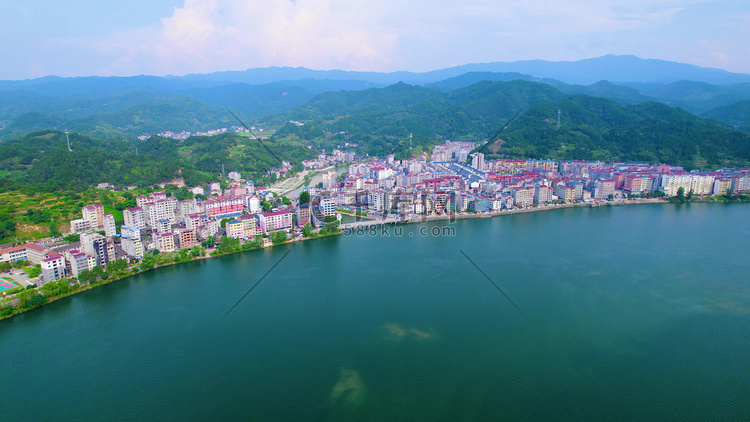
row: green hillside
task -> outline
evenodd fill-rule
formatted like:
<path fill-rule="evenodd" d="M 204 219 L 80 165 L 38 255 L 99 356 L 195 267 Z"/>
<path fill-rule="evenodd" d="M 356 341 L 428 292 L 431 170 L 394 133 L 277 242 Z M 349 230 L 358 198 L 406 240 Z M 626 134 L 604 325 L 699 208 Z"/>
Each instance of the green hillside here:
<path fill-rule="evenodd" d="M 35 190 L 48 192 L 62 189 L 84 190 L 103 181 L 118 185 L 150 185 L 181 177 L 191 186 L 216 179 L 223 163 L 226 171 L 241 171 L 244 177 L 261 182 L 269 180 L 269 170 L 280 167 L 280 163 L 261 146 L 257 140 L 228 133 L 212 137 L 192 137 L 182 141 L 156 137 L 134 143 L 118 140 L 103 140 L 74 133 L 70 133 L 72 152 L 68 150 L 65 134 L 58 131 L 42 131 L 0 144 L 0 174 L 5 183 L 17 186 L 32 186 Z M 315 154 L 303 145 L 288 141 L 275 142 L 267 141 L 267 145 L 279 158 L 296 163 L 311 157 Z"/>
<path fill-rule="evenodd" d="M 702 117 L 716 120 L 725 123 L 738 129 L 750 132 L 750 100 L 743 100 L 729 105 L 718 107 L 703 113 Z"/>
<path fill-rule="evenodd" d="M 491 149 L 496 156 L 572 159 L 633 160 L 676 164 L 691 168 L 711 168 L 723 165 L 750 163 L 750 136 L 712 121 L 704 120 L 679 109 L 653 102 L 630 105 L 622 105 L 612 100 L 582 95 L 567 95 L 546 84 L 524 81 L 501 82 L 485 81 L 446 93 L 431 89 L 403 84 L 373 90 L 321 94 L 301 107 L 276 117 L 279 122 L 293 119 L 306 121 L 304 126 L 287 123 L 276 132 L 275 139 L 298 139 L 328 149 L 345 140 L 358 143 L 362 152 L 381 156 L 392 152 L 402 156 L 418 153 L 446 140 L 484 141 L 496 132 L 511 116 L 520 111 L 520 115 Z M 562 114 L 561 128 L 557 129 L 557 110 Z M 408 148 L 410 133 L 417 151 Z"/>

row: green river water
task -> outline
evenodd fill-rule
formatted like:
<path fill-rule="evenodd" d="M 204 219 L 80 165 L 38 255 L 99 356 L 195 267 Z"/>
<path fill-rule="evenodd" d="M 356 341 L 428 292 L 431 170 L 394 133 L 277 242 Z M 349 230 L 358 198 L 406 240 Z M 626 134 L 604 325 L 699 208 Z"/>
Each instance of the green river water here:
<path fill-rule="evenodd" d="M 314 240 L 159 269 L 50 304 L 41 309 L 0 322 L 0 421 L 202 420 L 312 421 L 319 420 L 389 421 L 560 420 L 750 420 L 750 206 L 738 204 L 665 204 L 550 211 L 483 219 L 438 222 Z M 221 316 L 289 250 L 289 255 L 225 319 Z M 517 310 L 460 251 L 464 253 L 521 308 Z"/>

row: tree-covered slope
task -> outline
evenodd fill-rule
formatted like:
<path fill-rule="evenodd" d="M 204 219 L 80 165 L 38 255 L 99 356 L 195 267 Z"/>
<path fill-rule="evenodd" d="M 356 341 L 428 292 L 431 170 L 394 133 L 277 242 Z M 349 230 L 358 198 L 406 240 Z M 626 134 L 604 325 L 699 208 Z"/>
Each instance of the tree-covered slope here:
<path fill-rule="evenodd" d="M 0 144 L 0 176 L 18 186 L 33 186 L 42 191 L 65 189 L 81 190 L 102 182 L 106 182 L 118 185 L 149 185 L 182 177 L 187 184 L 194 185 L 215 179 L 223 163 L 226 171 L 241 171 L 244 177 L 262 182 L 269 179 L 269 170 L 281 167 L 280 163 L 256 140 L 228 133 L 212 137 L 192 137 L 183 141 L 157 137 L 134 143 L 118 140 L 102 140 L 74 133 L 69 134 L 72 151 L 68 150 L 65 133 L 57 131 L 41 131 Z M 301 144 L 289 141 L 273 142 L 267 141 L 267 145 L 279 158 L 296 163 L 311 157 L 315 154 Z"/>
<path fill-rule="evenodd" d="M 723 122 L 741 130 L 750 131 L 750 100 L 743 100 L 729 105 L 718 107 L 708 111 L 701 116 Z"/>
<path fill-rule="evenodd" d="M 297 139 L 323 146 L 332 146 L 344 140 L 358 143 L 362 151 L 377 155 L 396 153 L 402 155 L 415 154 L 408 148 L 410 133 L 418 153 L 443 140 L 485 141 L 517 112 L 522 112 L 492 149 L 499 156 L 574 159 L 632 160 L 678 164 L 691 168 L 705 168 L 750 161 L 750 141 L 747 135 L 712 121 L 701 119 L 682 110 L 653 102 L 630 105 L 623 105 L 611 100 L 583 95 L 567 95 L 546 84 L 523 81 L 501 82 L 485 81 L 440 95 L 424 88 L 401 84 L 383 89 L 323 94 L 301 107 L 278 117 L 279 120 L 308 118 L 304 126 L 286 124 L 276 134 L 276 139 Z M 557 128 L 558 109 L 561 113 L 561 128 Z"/>
<path fill-rule="evenodd" d="M 682 110 L 654 102 L 625 106 L 604 99 L 582 96 L 573 96 L 562 101 L 540 104 L 530 109 L 512 125 L 493 150 L 507 156 L 541 156 L 562 159 L 577 159 L 613 161 L 634 161 L 661 162 L 682 165 L 688 168 L 715 168 L 723 165 L 740 164 L 750 162 L 750 135 L 729 129 L 712 121 L 698 118 Z M 561 111 L 561 126 L 557 129 L 557 110 Z"/>

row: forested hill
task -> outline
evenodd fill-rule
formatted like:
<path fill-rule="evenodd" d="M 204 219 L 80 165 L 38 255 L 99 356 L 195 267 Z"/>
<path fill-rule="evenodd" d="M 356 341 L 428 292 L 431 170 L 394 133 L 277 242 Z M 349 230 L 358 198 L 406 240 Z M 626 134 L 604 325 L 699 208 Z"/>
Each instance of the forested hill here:
<path fill-rule="evenodd" d="M 241 171 L 244 177 L 263 183 L 270 180 L 268 170 L 280 167 L 280 163 L 261 146 L 257 140 L 228 133 L 212 137 L 192 137 L 183 141 L 159 137 L 137 142 L 114 140 L 102 140 L 74 133 L 69 134 L 72 152 L 68 150 L 66 135 L 58 131 L 42 131 L 0 144 L 0 181 L 6 188 L 24 187 L 40 191 L 71 190 L 83 190 L 102 182 L 106 182 L 118 185 L 150 185 L 182 177 L 189 186 L 216 180 L 223 162 L 226 171 Z M 312 157 L 316 154 L 298 142 L 291 141 L 267 142 L 267 146 L 280 158 L 295 163 Z"/>
<path fill-rule="evenodd" d="M 519 116 L 502 135 L 502 139 L 490 149 L 498 156 L 570 159 L 635 160 L 676 164 L 691 168 L 712 168 L 717 166 L 750 163 L 750 135 L 735 130 L 716 122 L 702 119 L 681 110 L 658 103 L 650 102 L 634 105 L 622 105 L 612 100 L 582 95 L 568 95 L 546 84 L 524 81 L 501 82 L 485 81 L 445 93 L 436 89 L 400 84 L 385 88 L 353 92 L 326 93 L 291 111 L 276 117 L 276 121 L 303 120 L 305 125 L 285 124 L 275 133 L 275 139 L 299 139 L 324 147 L 332 147 L 344 141 L 356 142 L 364 152 L 381 156 L 392 152 L 402 156 L 419 154 L 435 144 L 447 140 L 483 141 L 492 136 L 506 121 L 520 111 Z M 561 126 L 557 127 L 558 109 L 561 117 Z M 409 149 L 410 133 L 415 149 Z"/>
<path fill-rule="evenodd" d="M 750 100 L 743 100 L 729 105 L 718 107 L 707 112 L 703 113 L 702 117 L 708 118 L 723 122 L 728 124 L 743 131 L 750 132 Z"/>

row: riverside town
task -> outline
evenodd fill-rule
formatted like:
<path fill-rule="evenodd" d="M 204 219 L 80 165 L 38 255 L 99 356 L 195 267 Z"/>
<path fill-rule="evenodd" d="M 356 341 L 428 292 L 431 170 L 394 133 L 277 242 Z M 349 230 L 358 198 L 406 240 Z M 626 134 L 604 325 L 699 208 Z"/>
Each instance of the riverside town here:
<path fill-rule="evenodd" d="M 23 286 L 36 286 L 43 293 L 45 284 L 65 280 L 69 288 L 77 288 L 76 283 L 97 280 L 115 262 L 121 277 L 162 265 L 219 254 L 343 232 L 348 235 L 370 233 L 361 229 L 383 224 L 487 216 L 564 207 L 663 201 L 667 198 L 711 197 L 741 194 L 750 190 L 750 169 L 720 169 L 710 172 L 687 172 L 681 167 L 664 164 L 539 160 L 485 160 L 482 153 L 469 153 L 476 147 L 473 142 L 448 142 L 434 147 L 432 154 L 399 161 L 390 155 L 382 159 L 363 159 L 337 151 L 303 163 L 313 168 L 331 164 L 348 165 L 348 173 L 341 175 L 332 166 L 323 168 L 322 183 L 302 189 L 298 198 L 286 199 L 290 189 L 256 186 L 237 172 L 229 172 L 223 190 L 219 182 L 188 188 L 192 193 L 205 197 L 180 200 L 161 191 L 136 197 L 137 206 L 122 210 L 123 223 L 118 224 L 112 213 L 105 213 L 102 203 L 83 206 L 81 218 L 70 221 L 68 236 L 46 238 L 0 250 L 0 260 L 7 265 L 22 262 L 34 267 L 14 284 L 8 283 L 2 295 L 8 317 L 20 303 L 13 292 L 23 292 Z M 99 189 L 125 189 L 102 182 Z M 355 217 L 352 222 L 341 224 L 344 214 Z M 274 186 L 285 186 L 283 180 Z"/>

